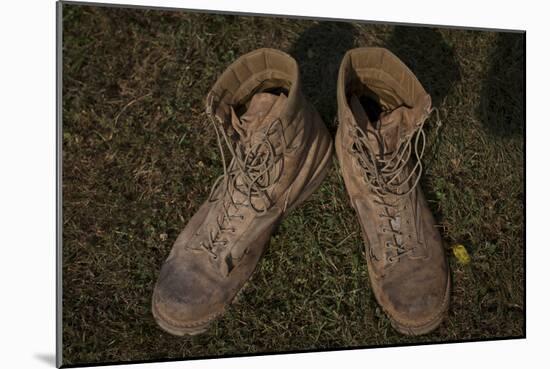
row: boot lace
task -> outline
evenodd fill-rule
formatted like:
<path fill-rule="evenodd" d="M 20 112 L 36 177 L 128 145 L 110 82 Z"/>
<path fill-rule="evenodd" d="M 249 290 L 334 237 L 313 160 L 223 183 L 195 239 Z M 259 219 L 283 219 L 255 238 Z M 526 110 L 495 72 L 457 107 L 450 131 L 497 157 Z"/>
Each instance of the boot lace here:
<path fill-rule="evenodd" d="M 219 127 L 212 113 L 207 113 L 208 117 L 214 128 L 216 135 L 218 148 L 221 154 L 223 165 L 223 174 L 217 178 L 212 187 L 208 200 L 212 202 L 222 201 L 221 206 L 221 214 L 216 219 L 216 225 L 209 231 L 207 241 L 200 242 L 200 247 L 208 252 L 215 260 L 218 256 L 216 251 L 219 246 L 225 247 L 229 244 L 228 233 L 235 233 L 234 219 L 243 220 L 244 216 L 241 211 L 244 208 L 251 208 L 255 214 L 262 214 L 269 210 L 273 204 L 269 192 L 277 183 L 283 172 L 284 162 L 284 154 L 296 148 L 289 148 L 284 133 L 284 128 L 282 122 L 279 118 L 274 120 L 262 131 L 255 135 L 252 143 L 244 144 L 240 141 L 234 144 L 231 141 L 223 127 Z M 273 135 L 281 137 L 282 149 L 278 154 L 276 145 L 270 140 Z M 222 137 L 232 157 L 228 166 L 223 146 Z"/>
<path fill-rule="evenodd" d="M 412 132 L 400 140 L 395 150 L 391 152 L 385 152 L 385 146 L 381 135 L 375 135 L 380 149 L 379 151 L 374 149 L 365 132 L 356 124 L 352 124 L 350 128 L 353 144 L 349 151 L 356 158 L 357 162 L 362 169 L 363 179 L 375 196 L 374 203 L 378 204 L 383 211 L 377 215 L 387 220 L 387 226 L 382 227 L 382 232 L 390 235 L 391 241 L 385 241 L 385 247 L 390 250 L 387 260 L 391 265 L 404 256 L 412 252 L 416 246 L 409 244 L 408 240 L 412 239 L 411 234 L 404 235 L 401 230 L 401 211 L 407 211 L 407 202 L 401 200 L 415 190 L 423 170 L 421 160 L 424 154 L 426 138 L 423 126 L 428 117 L 435 109 L 439 123 L 439 114 L 436 108 L 427 111 L 426 117 L 420 121 Z M 414 164 L 410 170 L 408 175 L 404 175 L 409 167 L 408 162 L 414 154 Z M 399 223 L 399 228 L 393 225 Z"/>

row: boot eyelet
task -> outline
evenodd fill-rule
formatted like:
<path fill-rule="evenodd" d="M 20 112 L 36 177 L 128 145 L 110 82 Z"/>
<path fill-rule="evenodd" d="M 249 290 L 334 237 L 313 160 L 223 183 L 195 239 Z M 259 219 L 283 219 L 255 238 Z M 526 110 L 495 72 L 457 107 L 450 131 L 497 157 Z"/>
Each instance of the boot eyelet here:
<path fill-rule="evenodd" d="M 388 248 L 392 247 L 391 246 L 390 242 L 388 241 L 386 241 L 385 246 Z"/>

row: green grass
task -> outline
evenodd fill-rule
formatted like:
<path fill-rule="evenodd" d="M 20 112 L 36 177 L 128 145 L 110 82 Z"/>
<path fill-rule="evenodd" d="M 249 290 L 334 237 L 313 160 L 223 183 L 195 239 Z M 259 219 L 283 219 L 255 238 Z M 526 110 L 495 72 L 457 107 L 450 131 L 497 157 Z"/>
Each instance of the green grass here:
<path fill-rule="evenodd" d="M 210 356 L 217 355 L 505 337 L 524 335 L 524 102 L 523 90 L 524 36 L 515 34 L 262 17 L 227 16 L 192 13 L 63 5 L 63 358 L 65 364 Z M 368 279 L 359 225 L 348 200 L 336 163 L 319 190 L 283 222 L 240 300 L 204 334 L 190 338 L 176 338 L 158 329 L 150 310 L 151 293 L 161 266 L 179 232 L 208 195 L 213 180 L 222 172 L 214 134 L 204 114 L 204 98 L 218 76 L 240 55 L 260 47 L 275 47 L 291 53 L 300 65 L 305 94 L 316 107 L 334 135 L 336 73 L 344 51 L 357 46 L 386 46 L 406 62 L 431 94 L 444 124 L 438 129 L 433 118 L 427 124 L 428 145 L 422 184 L 446 244 L 452 274 L 453 286 L 449 318 L 430 335 L 410 338 L 396 333 L 374 299 Z M 464 244 L 473 259 L 468 266 L 458 264 L 449 247 L 455 243 Z"/>

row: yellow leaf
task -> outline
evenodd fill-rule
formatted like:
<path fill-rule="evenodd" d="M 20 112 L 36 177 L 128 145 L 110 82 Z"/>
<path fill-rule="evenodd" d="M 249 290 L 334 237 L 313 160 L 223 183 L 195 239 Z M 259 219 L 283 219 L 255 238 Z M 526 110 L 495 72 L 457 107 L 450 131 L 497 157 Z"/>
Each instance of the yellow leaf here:
<path fill-rule="evenodd" d="M 460 264 L 465 265 L 470 263 L 470 257 L 466 249 L 463 245 L 459 244 L 457 244 L 451 247 L 454 255 L 457 259 Z"/>

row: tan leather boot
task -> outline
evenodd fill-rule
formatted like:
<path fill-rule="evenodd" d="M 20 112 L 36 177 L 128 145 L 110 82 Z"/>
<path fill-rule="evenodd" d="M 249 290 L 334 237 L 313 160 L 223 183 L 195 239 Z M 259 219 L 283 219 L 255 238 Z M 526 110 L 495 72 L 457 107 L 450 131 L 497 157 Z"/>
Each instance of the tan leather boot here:
<path fill-rule="evenodd" d="M 204 331 L 211 322 L 222 314 L 252 274 L 270 239 L 272 233 L 282 218 L 312 194 L 326 175 L 332 156 L 332 140 L 319 115 L 301 93 L 299 71 L 295 60 L 283 52 L 271 49 L 259 49 L 243 56 L 226 69 L 207 96 L 206 109 L 214 125 L 224 164 L 224 173 L 214 184 L 209 198 L 192 218 L 177 239 L 161 270 L 152 298 L 153 315 L 164 330 L 175 335 L 196 334 Z M 222 145 L 226 146 L 232 157 L 230 163 L 226 165 Z"/>
<path fill-rule="evenodd" d="M 342 61 L 339 72 L 337 90 L 339 128 L 335 140 L 335 147 L 350 200 L 359 218 L 365 244 L 369 276 L 375 297 L 389 317 L 394 328 L 405 334 L 415 335 L 427 333 L 437 327 L 444 317 L 449 306 L 450 277 L 441 239 L 418 182 L 422 172 L 421 158 L 425 142 L 422 126 L 431 112 L 431 99 L 413 73 L 392 53 L 383 48 L 360 48 L 348 51 Z"/>

